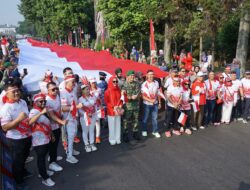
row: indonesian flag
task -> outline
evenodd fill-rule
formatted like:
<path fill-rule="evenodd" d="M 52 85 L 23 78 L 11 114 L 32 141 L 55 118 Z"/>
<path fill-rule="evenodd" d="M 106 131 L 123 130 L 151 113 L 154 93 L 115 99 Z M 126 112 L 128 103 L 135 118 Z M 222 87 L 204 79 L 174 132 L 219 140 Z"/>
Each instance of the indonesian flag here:
<path fill-rule="evenodd" d="M 185 124 L 188 116 L 184 113 L 182 111 L 178 119 L 178 121 L 183 127 Z"/>
<path fill-rule="evenodd" d="M 200 109 L 197 101 L 193 102 L 191 104 L 193 108 L 193 110 L 195 113 L 199 111 L 200 111 Z"/>
<path fill-rule="evenodd" d="M 84 119 L 86 126 L 89 126 L 91 123 L 91 116 L 90 118 L 87 112 L 85 112 L 84 115 Z"/>
<path fill-rule="evenodd" d="M 73 118 L 76 118 L 77 112 L 77 110 L 75 101 L 73 101 L 71 107 L 71 111 L 70 112 Z"/>
<path fill-rule="evenodd" d="M 101 110 L 100 108 L 97 112 L 98 119 L 99 118 L 105 118 L 105 111 L 103 107 Z"/>

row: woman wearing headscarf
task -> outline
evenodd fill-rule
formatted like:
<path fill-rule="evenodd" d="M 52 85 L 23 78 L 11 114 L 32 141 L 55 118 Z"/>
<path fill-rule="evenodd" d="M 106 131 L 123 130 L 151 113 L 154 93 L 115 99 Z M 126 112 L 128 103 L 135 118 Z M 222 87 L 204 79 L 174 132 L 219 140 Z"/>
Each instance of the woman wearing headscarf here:
<path fill-rule="evenodd" d="M 123 102 L 121 99 L 121 91 L 119 87 L 118 86 L 118 81 L 117 77 L 113 76 L 109 79 L 108 85 L 108 89 L 105 92 L 104 96 L 105 102 L 107 106 L 108 123 L 109 127 L 109 141 L 111 145 L 120 144 L 121 142 L 120 138 L 121 134 L 121 115 L 123 114 L 123 110 L 122 108 Z"/>
<path fill-rule="evenodd" d="M 39 175 L 43 178 L 42 183 L 47 186 L 54 186 L 55 182 L 49 177 L 54 174 L 54 172 L 46 170 L 46 156 L 49 151 L 49 146 L 50 140 L 54 141 L 54 138 L 52 132 L 49 118 L 47 117 L 46 100 L 46 96 L 43 94 L 39 93 L 34 96 L 34 103 L 33 107 L 30 112 L 29 117 L 29 123 L 32 127 L 32 145 L 37 155 L 37 165 L 39 173 Z"/>

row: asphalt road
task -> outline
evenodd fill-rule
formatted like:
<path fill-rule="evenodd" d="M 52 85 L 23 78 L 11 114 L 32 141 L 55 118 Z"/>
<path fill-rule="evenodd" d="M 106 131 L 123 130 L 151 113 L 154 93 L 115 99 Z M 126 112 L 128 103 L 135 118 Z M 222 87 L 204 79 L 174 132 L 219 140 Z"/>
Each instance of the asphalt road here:
<path fill-rule="evenodd" d="M 55 187 L 50 188 L 43 185 L 37 175 L 36 160 L 28 164 L 28 169 L 36 175 L 27 180 L 32 190 L 42 190 L 46 189 L 57 190 L 167 190 L 246 190 L 250 190 L 250 124 L 244 125 L 240 122 L 238 123 L 233 123 L 229 126 L 216 127 L 211 126 L 204 130 L 199 130 L 190 136 L 184 135 L 178 137 L 176 136 L 168 139 L 164 136 L 160 139 L 156 139 L 151 136 L 139 142 L 132 141 L 128 144 L 122 143 L 121 145 L 109 146 L 107 139 L 107 129 L 104 129 L 104 141 L 98 147 L 98 152 L 86 153 L 82 142 L 75 147 L 82 152 L 77 158 L 81 161 L 75 165 L 65 162 L 65 160 L 58 162 L 65 169 L 61 172 L 55 174 L 52 178 L 56 183 Z M 162 122 L 160 122 L 161 130 L 164 130 Z M 59 154 L 65 156 L 61 149 Z"/>

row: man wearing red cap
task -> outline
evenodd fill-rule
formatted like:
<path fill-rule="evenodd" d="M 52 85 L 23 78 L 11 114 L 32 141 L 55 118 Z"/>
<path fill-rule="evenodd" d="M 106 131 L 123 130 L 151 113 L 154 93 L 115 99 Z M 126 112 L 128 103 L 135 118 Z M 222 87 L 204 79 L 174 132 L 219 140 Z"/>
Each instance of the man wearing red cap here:
<path fill-rule="evenodd" d="M 75 79 L 74 75 L 70 75 L 66 77 L 65 76 L 64 83 L 65 81 L 65 86 L 60 92 L 61 103 L 63 115 L 63 119 L 68 121 L 68 122 L 65 127 L 66 127 L 67 135 L 68 146 L 67 147 L 67 157 L 66 161 L 73 164 L 78 162 L 78 161 L 74 156 L 80 154 L 81 153 L 73 149 L 74 136 L 75 138 L 77 131 L 77 117 L 76 119 L 77 114 L 76 109 L 78 109 L 82 108 L 82 104 L 77 104 L 78 101 L 76 93 L 74 91 L 75 83 Z"/>

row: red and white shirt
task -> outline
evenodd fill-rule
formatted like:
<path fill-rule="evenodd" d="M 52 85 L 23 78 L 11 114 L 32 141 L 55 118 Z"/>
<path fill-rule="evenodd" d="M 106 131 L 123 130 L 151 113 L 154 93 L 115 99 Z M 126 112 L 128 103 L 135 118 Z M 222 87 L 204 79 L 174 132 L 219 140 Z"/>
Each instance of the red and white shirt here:
<path fill-rule="evenodd" d="M 96 97 L 91 95 L 87 97 L 80 97 L 78 101 L 83 104 L 83 108 L 80 110 L 79 111 L 81 116 L 85 115 L 84 114 L 84 112 L 90 113 L 91 115 L 95 115 L 96 113 L 96 108 L 97 106 L 96 101 Z"/>
<path fill-rule="evenodd" d="M 29 115 L 29 113 L 27 105 L 25 101 L 21 99 L 20 101 L 16 102 L 6 102 L 3 106 L 0 111 L 0 115 L 1 123 L 2 126 L 16 119 L 19 115 L 22 112 L 27 113 L 25 114 Z M 12 139 L 23 139 L 31 136 L 31 129 L 29 125 L 28 124 L 28 119 L 27 119 L 23 121 L 14 129 L 8 130 L 6 134 L 6 137 Z"/>
<path fill-rule="evenodd" d="M 32 126 L 32 146 L 38 146 L 48 144 L 50 141 L 50 136 L 51 130 L 50 121 L 45 115 L 41 115 L 37 121 Z M 31 118 L 39 114 L 41 112 L 37 109 L 33 109 L 35 108 L 31 109 L 29 116 L 29 118 Z"/>
<path fill-rule="evenodd" d="M 61 101 L 59 96 L 58 95 L 55 97 L 48 95 L 46 97 L 47 103 L 46 101 L 46 106 L 48 110 L 48 111 L 52 111 L 58 118 L 61 118 L 62 114 L 61 113 Z M 56 122 L 52 120 L 51 121 L 51 126 L 52 130 L 56 130 L 56 129 L 60 128 L 60 125 Z"/>
<path fill-rule="evenodd" d="M 60 91 L 61 105 L 62 106 L 72 106 L 74 101 L 75 103 L 76 106 L 78 102 L 77 95 L 78 94 L 76 94 L 74 89 L 71 91 L 68 90 L 64 88 L 64 89 Z M 63 112 L 62 115 L 63 115 L 63 119 L 71 120 L 75 120 L 75 117 L 69 112 Z"/>
<path fill-rule="evenodd" d="M 250 79 L 243 78 L 242 81 L 241 79 L 244 94 L 245 98 L 250 98 Z"/>
<path fill-rule="evenodd" d="M 242 82 L 240 80 L 236 79 L 237 80 L 232 80 L 232 86 L 234 87 L 237 92 L 237 99 L 240 99 L 239 92 L 240 89 L 242 89 Z"/>
<path fill-rule="evenodd" d="M 206 103 L 206 86 L 204 82 L 201 82 L 197 80 L 192 84 L 191 88 L 192 96 L 193 100 L 197 102 L 199 106 L 200 105 L 205 105 Z"/>
<path fill-rule="evenodd" d="M 182 95 L 182 101 L 180 109 L 183 110 L 190 110 L 191 108 L 191 104 L 189 103 L 191 92 L 191 90 L 190 89 L 184 90 L 183 88 Z"/>
<path fill-rule="evenodd" d="M 178 86 L 171 85 L 167 90 L 167 97 L 170 98 L 171 98 L 172 102 L 170 101 L 168 101 L 167 105 L 171 107 L 173 107 L 175 106 L 171 103 L 177 103 L 180 99 L 182 97 L 182 93 L 183 91 L 182 87 Z"/>
<path fill-rule="evenodd" d="M 141 87 L 141 91 L 143 95 L 144 96 L 145 96 L 151 99 L 155 99 L 155 102 L 153 103 L 149 102 L 145 100 L 143 100 L 143 103 L 147 105 L 153 105 L 158 103 L 159 86 L 159 83 L 155 80 L 151 82 L 147 81 L 144 82 Z"/>
<path fill-rule="evenodd" d="M 222 89 L 222 94 L 223 102 L 226 103 L 236 103 L 237 101 L 237 89 L 236 91 L 235 87 L 231 86 L 226 86 L 224 85 Z"/>
<path fill-rule="evenodd" d="M 208 80 L 205 81 L 206 89 L 206 99 L 209 100 L 214 100 L 216 99 L 217 91 L 219 87 L 219 82 L 215 80 L 212 81 L 208 79 Z"/>

